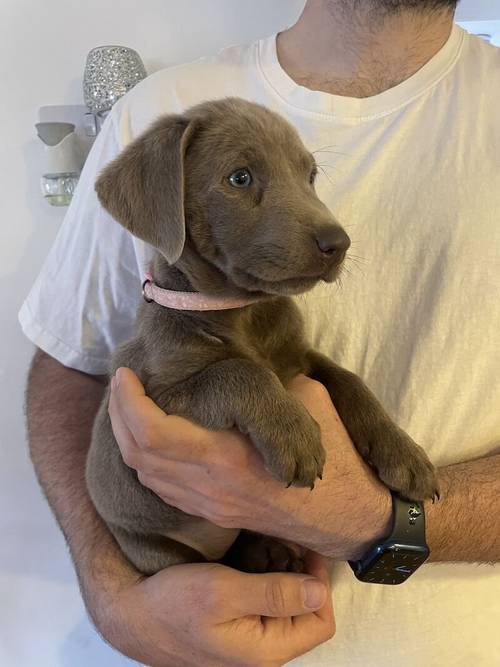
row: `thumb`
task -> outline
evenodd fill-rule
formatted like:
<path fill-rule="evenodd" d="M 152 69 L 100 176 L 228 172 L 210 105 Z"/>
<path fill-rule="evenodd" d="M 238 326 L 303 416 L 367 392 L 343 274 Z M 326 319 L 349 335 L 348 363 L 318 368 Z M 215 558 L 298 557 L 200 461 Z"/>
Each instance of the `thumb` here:
<path fill-rule="evenodd" d="M 145 389 L 137 375 L 130 369 L 126 367 L 120 367 L 116 372 L 113 380 L 111 384 L 111 400 L 113 408 L 117 409 L 135 438 L 141 435 L 144 423 L 161 421 L 165 418 L 165 414 L 145 393 Z"/>
<path fill-rule="evenodd" d="M 287 573 L 248 574 L 234 571 L 228 583 L 229 589 L 227 598 L 228 606 L 224 611 L 230 613 L 233 619 L 249 615 L 256 615 L 272 617 L 285 617 L 296 616 L 313 612 L 323 607 L 328 593 L 325 584 L 315 577 Z M 230 597 L 230 591 L 237 591 L 236 597 Z M 230 620 L 225 612 L 226 620 Z"/>
<path fill-rule="evenodd" d="M 139 378 L 134 371 L 126 367 L 121 367 L 116 370 L 112 384 L 112 390 L 117 396 L 125 398 L 134 398 L 136 399 L 145 396 L 145 390 Z"/>

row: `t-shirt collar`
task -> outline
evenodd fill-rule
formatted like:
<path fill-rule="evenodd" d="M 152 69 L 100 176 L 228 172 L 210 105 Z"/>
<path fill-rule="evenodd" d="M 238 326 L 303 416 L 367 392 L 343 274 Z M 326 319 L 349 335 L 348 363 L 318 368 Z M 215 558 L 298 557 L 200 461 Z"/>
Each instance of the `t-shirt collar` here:
<path fill-rule="evenodd" d="M 311 90 L 296 83 L 282 68 L 277 57 L 276 42 L 276 34 L 260 40 L 258 44 L 258 63 L 262 73 L 268 83 L 286 104 L 303 111 L 358 122 L 389 114 L 412 101 L 438 83 L 455 65 L 460 55 L 466 32 L 454 23 L 448 40 L 438 52 L 417 72 L 401 83 L 377 95 L 365 98 L 355 98 Z"/>

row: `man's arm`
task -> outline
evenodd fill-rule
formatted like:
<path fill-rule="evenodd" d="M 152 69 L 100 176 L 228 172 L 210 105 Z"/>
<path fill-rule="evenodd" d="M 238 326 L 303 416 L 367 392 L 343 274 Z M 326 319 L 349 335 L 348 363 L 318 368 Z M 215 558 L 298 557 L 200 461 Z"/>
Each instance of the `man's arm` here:
<path fill-rule="evenodd" d="M 288 388 L 302 402 L 320 426 L 327 457 L 322 480 L 317 481 L 313 492 L 299 487 L 286 488 L 265 470 L 261 459 L 247 438 L 234 431 L 210 432 L 178 417 L 165 415 L 146 395 L 137 377 L 129 369 L 120 369 L 116 375 L 121 379 L 112 392 L 110 412 L 115 432 L 125 461 L 138 471 L 139 479 L 167 502 L 187 512 L 203 517 L 220 526 L 230 528 L 239 527 L 298 543 L 328 557 L 344 560 L 358 559 L 373 542 L 387 535 L 390 529 L 392 508 L 389 492 L 357 454 L 325 388 L 318 383 L 303 376 L 295 379 Z M 500 455 L 446 467 L 440 470 L 441 501 L 427 504 L 427 533 L 433 561 L 500 562 Z M 144 432 L 152 434 L 146 442 L 143 436 Z"/>
<path fill-rule="evenodd" d="M 488 457 L 444 467 L 439 472 L 441 491 L 441 500 L 434 504 L 426 502 L 426 527 L 427 539 L 431 552 L 430 561 L 500 562 L 500 455 L 496 454 Z"/>
<path fill-rule="evenodd" d="M 88 375 L 65 367 L 39 349 L 34 357 L 29 374 L 26 395 L 26 409 L 29 449 L 32 461 L 41 487 L 62 530 L 77 568 L 81 589 L 90 613 L 97 613 L 98 605 L 95 596 L 98 591 L 100 599 L 108 592 L 112 597 L 116 592 L 115 587 L 119 587 L 121 575 L 126 582 L 132 577 L 138 579 L 138 574 L 122 555 L 116 543 L 96 512 L 87 492 L 85 480 L 85 464 L 94 418 L 104 394 L 105 377 Z M 108 578 L 111 564 L 116 575 L 113 579 Z"/>
<path fill-rule="evenodd" d="M 65 536 L 73 558 L 87 608 L 98 629 L 111 644 L 134 660 L 159 667 L 232 667 L 237 664 L 246 667 L 277 667 L 332 637 L 335 628 L 328 575 L 318 555 L 310 553 L 304 575 L 284 574 L 248 575 L 214 563 L 175 566 L 149 577 L 141 576 L 126 559 L 96 512 L 88 495 L 85 480 L 85 464 L 94 418 L 103 396 L 104 378 L 85 374 L 65 367 L 44 353 L 38 350 L 30 370 L 27 392 L 27 422 L 31 457 L 41 486 Z"/>

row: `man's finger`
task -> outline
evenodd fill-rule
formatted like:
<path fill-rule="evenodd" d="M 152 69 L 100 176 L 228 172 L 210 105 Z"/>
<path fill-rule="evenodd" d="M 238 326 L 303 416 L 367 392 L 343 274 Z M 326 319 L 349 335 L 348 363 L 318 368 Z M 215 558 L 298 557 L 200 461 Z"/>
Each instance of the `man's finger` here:
<path fill-rule="evenodd" d="M 136 459 L 138 452 L 138 446 L 133 436 L 122 417 L 118 408 L 116 398 L 111 391 L 108 406 L 108 411 L 111 421 L 111 425 L 113 433 L 120 450 L 123 459 L 129 467 L 135 467 Z"/>
<path fill-rule="evenodd" d="M 159 496 L 164 502 L 177 508 L 188 514 L 206 519 L 211 521 L 211 523 L 215 523 L 207 508 L 209 504 L 206 497 L 200 494 L 194 489 L 190 488 L 186 488 L 184 484 L 173 482 L 166 480 L 167 473 L 161 475 L 145 473 L 138 471 L 138 478 L 140 483 L 147 487 Z M 175 462 L 171 465 L 176 465 Z"/>
<path fill-rule="evenodd" d="M 315 551 L 307 550 L 304 560 L 304 568 L 307 573 L 317 578 L 325 585 L 327 592 L 326 600 L 325 604 L 315 612 L 317 616 L 326 620 L 333 619 L 332 593 L 331 584 L 331 575 L 325 564 L 325 559 Z"/>
<path fill-rule="evenodd" d="M 289 573 L 247 574 L 235 571 L 223 581 L 228 591 L 219 591 L 225 602 L 221 607 L 221 611 L 213 609 L 213 613 L 217 615 L 223 611 L 221 621 L 227 621 L 245 616 L 288 617 L 309 614 L 324 606 L 328 593 L 325 584 L 320 580 L 314 577 Z M 237 591 L 236 595 L 231 591 Z"/>
<path fill-rule="evenodd" d="M 122 367 L 117 370 L 112 388 L 113 408 L 117 410 L 138 446 L 147 449 L 155 449 L 159 446 L 164 446 L 169 458 L 180 461 L 193 460 L 198 460 L 201 455 L 202 443 L 207 442 L 207 431 L 201 427 L 184 418 L 172 415 L 168 415 L 146 395 L 144 387 L 135 373 L 126 367 Z"/>
<path fill-rule="evenodd" d="M 331 579 L 330 574 L 325 566 L 325 561 L 320 555 L 312 551 L 307 551 L 305 558 L 305 569 L 308 573 L 316 576 L 325 586 L 327 593 L 324 605 L 312 614 L 306 614 L 298 616 L 292 619 L 293 625 L 293 642 L 291 642 L 290 647 L 293 652 L 289 659 L 303 654 L 305 651 L 310 650 L 310 637 L 321 637 L 321 642 L 327 641 L 333 637 L 336 629 L 331 590 Z M 268 624 L 272 623 L 274 619 L 269 619 Z M 272 630 L 272 626 L 266 629 Z"/>
<path fill-rule="evenodd" d="M 147 423 L 157 423 L 163 421 L 166 415 L 150 398 L 146 396 L 144 387 L 135 373 L 129 368 L 122 367 L 118 369 L 111 384 L 111 390 L 114 407 L 119 411 L 120 415 L 132 432 L 134 436 L 141 434 Z"/>

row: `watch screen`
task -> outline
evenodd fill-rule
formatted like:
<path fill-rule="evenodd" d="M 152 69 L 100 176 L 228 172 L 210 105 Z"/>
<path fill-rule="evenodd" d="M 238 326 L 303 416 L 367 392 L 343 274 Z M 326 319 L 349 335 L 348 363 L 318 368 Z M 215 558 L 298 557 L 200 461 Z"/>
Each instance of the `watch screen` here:
<path fill-rule="evenodd" d="M 424 563 L 428 556 L 428 549 L 421 547 L 412 547 L 408 545 L 399 545 L 395 544 L 386 547 L 373 554 L 373 558 L 366 563 L 364 568 L 356 573 L 357 578 L 368 583 L 379 583 L 383 584 L 396 585 L 404 582 L 418 567 Z"/>

